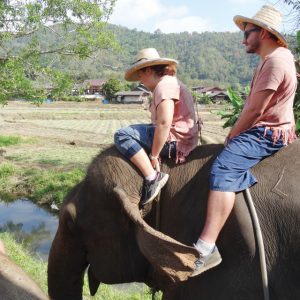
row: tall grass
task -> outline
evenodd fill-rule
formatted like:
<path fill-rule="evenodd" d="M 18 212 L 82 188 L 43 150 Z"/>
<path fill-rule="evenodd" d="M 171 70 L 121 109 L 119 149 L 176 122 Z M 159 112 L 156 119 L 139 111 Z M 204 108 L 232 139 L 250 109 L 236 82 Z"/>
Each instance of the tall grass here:
<path fill-rule="evenodd" d="M 69 171 L 50 170 L 32 169 L 27 169 L 24 173 L 24 177 L 27 178 L 26 182 L 32 191 L 31 198 L 40 203 L 44 203 L 55 202 L 56 205 L 60 206 L 64 198 L 71 188 L 81 181 L 85 175 L 85 171 L 76 168 Z"/>
<path fill-rule="evenodd" d="M 12 195 L 12 187 L 14 187 L 16 182 L 17 182 L 17 178 L 21 171 L 19 167 L 10 162 L 2 162 L 0 165 L 0 198 L 7 200 L 12 200 L 13 196 Z"/>
<path fill-rule="evenodd" d="M 14 174 L 16 170 L 16 166 L 13 164 L 9 162 L 4 162 L 0 164 L 0 179 L 2 182 L 7 180 L 10 176 Z M 0 184 L 1 186 L 1 182 Z"/>

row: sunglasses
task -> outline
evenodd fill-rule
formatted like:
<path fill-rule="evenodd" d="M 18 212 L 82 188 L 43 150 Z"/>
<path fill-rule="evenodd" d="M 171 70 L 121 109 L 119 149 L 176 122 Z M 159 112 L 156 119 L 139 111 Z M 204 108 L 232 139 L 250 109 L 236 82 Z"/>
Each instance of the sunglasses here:
<path fill-rule="evenodd" d="M 246 31 L 245 29 L 244 34 L 244 39 L 247 40 L 251 32 L 253 32 L 257 31 L 257 32 L 261 30 L 260 28 L 252 28 L 254 29 L 250 29 Z"/>

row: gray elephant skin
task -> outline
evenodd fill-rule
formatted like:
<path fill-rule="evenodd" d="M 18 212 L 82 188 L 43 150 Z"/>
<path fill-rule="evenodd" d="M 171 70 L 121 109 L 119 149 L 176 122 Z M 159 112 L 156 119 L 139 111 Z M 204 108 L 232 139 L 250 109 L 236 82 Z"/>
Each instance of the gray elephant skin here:
<path fill-rule="evenodd" d="M 48 270 L 48 284 L 50 298 L 54 300 L 82 299 L 82 289 L 84 273 L 87 267 L 91 294 L 95 294 L 100 283 L 112 284 L 116 283 L 143 282 L 157 290 L 163 290 L 163 300 L 256 300 L 263 299 L 263 295 L 258 250 L 252 219 L 242 193 L 237 194 L 234 208 L 219 237 L 217 244 L 223 259 L 220 265 L 196 277 L 188 278 L 193 266 L 196 255 L 191 245 L 196 241 L 205 221 L 209 172 L 212 162 L 223 146 L 212 144 L 197 147 L 191 154 L 187 162 L 176 166 L 172 161 L 163 162 L 161 169 L 171 175 L 160 196 L 160 206 L 155 202 L 142 220 L 138 206 L 142 178 L 136 169 L 120 155 L 114 147 L 108 148 L 94 159 L 90 165 L 85 179 L 75 187 L 66 198 L 60 212 L 59 226 L 50 251 Z M 260 222 L 265 245 L 270 297 L 271 300 L 300 300 L 300 144 L 298 140 L 286 148 L 264 160 L 252 170 L 259 182 L 250 189 Z"/>
<path fill-rule="evenodd" d="M 43 292 L 39 286 L 18 266 L 4 253 L 0 250 L 0 299 L 7 300 L 45 300 L 49 299 Z"/>

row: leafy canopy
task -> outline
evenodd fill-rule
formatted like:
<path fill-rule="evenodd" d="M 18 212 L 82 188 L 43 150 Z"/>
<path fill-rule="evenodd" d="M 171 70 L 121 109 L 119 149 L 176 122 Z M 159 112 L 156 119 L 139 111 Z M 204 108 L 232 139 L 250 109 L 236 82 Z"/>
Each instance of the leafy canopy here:
<path fill-rule="evenodd" d="M 45 83 L 59 93 L 65 88 L 70 88 L 69 78 L 63 79 L 63 73 L 55 71 L 51 66 L 54 62 L 62 60 L 67 56 L 76 56 L 80 58 L 90 57 L 96 50 L 116 47 L 113 34 L 106 30 L 106 24 L 116 0 L 1 0 L 0 5 L 0 104 L 13 97 L 24 97 L 28 99 L 37 100 L 45 96 L 47 92 L 41 88 Z M 46 37 L 56 36 L 55 40 Z M 45 56 L 50 57 L 45 60 Z"/>
<path fill-rule="evenodd" d="M 105 96 L 107 100 L 112 100 L 115 94 L 123 89 L 125 89 L 125 86 L 121 81 L 114 77 L 108 79 L 106 83 L 103 85 L 102 89 Z"/>

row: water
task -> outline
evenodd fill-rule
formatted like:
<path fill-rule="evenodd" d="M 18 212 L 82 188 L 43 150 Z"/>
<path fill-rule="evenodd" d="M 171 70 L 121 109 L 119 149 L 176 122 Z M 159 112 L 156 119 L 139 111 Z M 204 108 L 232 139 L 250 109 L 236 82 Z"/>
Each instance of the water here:
<path fill-rule="evenodd" d="M 17 241 L 22 242 L 28 249 L 39 257 L 46 261 L 47 260 L 51 244 L 58 226 L 58 218 L 44 209 L 39 207 L 33 203 L 26 199 L 20 199 L 10 203 L 0 202 L 0 232 L 13 232 Z"/>

